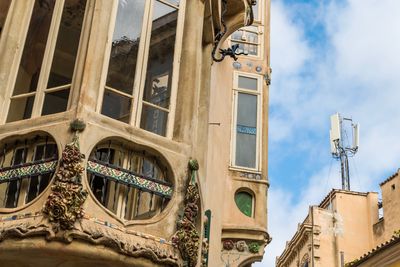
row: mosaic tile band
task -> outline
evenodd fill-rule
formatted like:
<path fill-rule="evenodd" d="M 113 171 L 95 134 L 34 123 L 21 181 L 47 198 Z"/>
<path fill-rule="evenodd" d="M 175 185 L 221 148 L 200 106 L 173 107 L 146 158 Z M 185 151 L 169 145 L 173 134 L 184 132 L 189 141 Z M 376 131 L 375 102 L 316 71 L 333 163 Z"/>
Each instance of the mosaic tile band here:
<path fill-rule="evenodd" d="M 5 170 L 0 170 L 0 183 L 8 182 L 14 179 L 15 179 L 32 176 L 40 175 L 53 172 L 55 171 L 57 164 L 57 160 L 52 160 L 52 161 L 37 163 L 33 163 L 19 167 Z"/>
<path fill-rule="evenodd" d="M 87 166 L 87 171 L 96 175 L 102 176 L 139 189 L 146 191 L 151 192 L 162 197 L 171 198 L 173 191 L 173 187 L 169 185 L 162 184 L 136 175 L 125 170 L 120 170 L 104 165 L 100 163 L 89 160 Z"/>

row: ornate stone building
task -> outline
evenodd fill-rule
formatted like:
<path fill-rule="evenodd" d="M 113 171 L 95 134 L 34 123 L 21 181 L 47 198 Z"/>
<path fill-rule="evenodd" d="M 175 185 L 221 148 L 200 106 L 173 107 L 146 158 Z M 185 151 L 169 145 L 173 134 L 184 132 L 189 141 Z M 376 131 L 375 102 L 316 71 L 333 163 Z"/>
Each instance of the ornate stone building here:
<path fill-rule="evenodd" d="M 0 265 L 19 266 L 247 266 L 262 258 L 264 249 L 270 240 L 267 230 L 267 156 L 269 61 L 269 0 L 0 0 Z"/>
<path fill-rule="evenodd" d="M 370 267 L 381 266 L 400 266 L 399 238 L 400 220 L 398 215 L 400 207 L 400 197 L 399 192 L 400 180 L 399 171 L 380 184 L 382 195 L 382 201 L 378 201 L 378 193 L 374 192 L 366 193 L 342 190 L 332 190 L 318 206 L 311 206 L 308 214 L 303 223 L 299 224 L 298 229 L 292 239 L 288 241 L 282 254 L 276 260 L 276 266 L 281 267 L 330 266 L 334 267 L 343 266 L 366 266 Z"/>

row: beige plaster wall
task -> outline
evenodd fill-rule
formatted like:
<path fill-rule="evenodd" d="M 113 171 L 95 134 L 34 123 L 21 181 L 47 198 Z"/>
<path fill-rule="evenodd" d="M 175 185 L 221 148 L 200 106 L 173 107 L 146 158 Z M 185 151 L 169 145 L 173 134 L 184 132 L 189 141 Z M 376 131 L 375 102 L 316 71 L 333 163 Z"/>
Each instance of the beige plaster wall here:
<path fill-rule="evenodd" d="M 380 225 L 381 231 L 375 231 L 375 245 L 379 245 L 381 243 L 390 239 L 394 233 L 396 231 L 400 230 L 400 221 L 399 217 L 400 211 L 400 195 L 399 191 L 400 189 L 400 185 L 399 170 L 398 173 L 394 175 L 394 177 L 385 183 L 381 185 L 382 196 L 383 210 L 383 221 L 379 223 Z"/>

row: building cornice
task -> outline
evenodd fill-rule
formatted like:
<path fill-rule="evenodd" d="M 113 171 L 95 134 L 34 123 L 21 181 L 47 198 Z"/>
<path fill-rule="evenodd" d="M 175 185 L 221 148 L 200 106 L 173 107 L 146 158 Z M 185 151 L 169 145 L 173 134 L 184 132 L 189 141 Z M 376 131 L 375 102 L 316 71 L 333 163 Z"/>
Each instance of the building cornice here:
<path fill-rule="evenodd" d="M 281 266 L 288 261 L 291 261 L 292 259 L 296 254 L 297 250 L 296 248 L 300 249 L 301 248 L 302 248 L 305 242 L 309 235 L 312 231 L 312 225 L 308 223 L 302 223 L 291 240 L 287 244 L 284 251 L 283 252 L 280 257 L 277 257 L 276 262 L 276 266 Z"/>

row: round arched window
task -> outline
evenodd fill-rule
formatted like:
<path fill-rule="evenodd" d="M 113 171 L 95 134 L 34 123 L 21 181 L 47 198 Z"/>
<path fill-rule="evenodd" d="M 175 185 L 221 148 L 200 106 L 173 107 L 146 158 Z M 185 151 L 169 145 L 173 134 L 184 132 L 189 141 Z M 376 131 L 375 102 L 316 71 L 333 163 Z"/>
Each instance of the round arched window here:
<path fill-rule="evenodd" d="M 0 208 L 14 208 L 25 204 L 36 198 L 48 185 L 55 171 L 57 164 L 58 154 L 57 147 L 53 138 L 47 135 L 37 135 L 37 136 L 26 138 L 11 139 L 1 142 L 0 147 Z"/>
<path fill-rule="evenodd" d="M 237 191 L 235 195 L 235 202 L 239 210 L 244 214 L 249 217 L 252 217 L 253 215 L 253 195 L 245 191 Z"/>
<path fill-rule="evenodd" d="M 89 185 L 96 199 L 105 207 L 121 218 L 128 220 L 133 220 L 148 219 L 161 212 L 166 206 L 173 193 L 173 187 L 171 181 L 168 177 L 168 170 L 165 165 L 161 162 L 160 158 L 149 152 L 133 145 L 128 145 L 122 142 L 108 140 L 99 144 L 90 155 L 87 168 Z"/>

